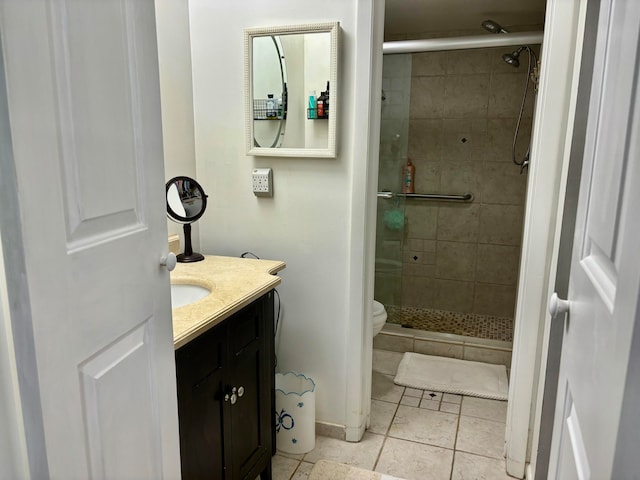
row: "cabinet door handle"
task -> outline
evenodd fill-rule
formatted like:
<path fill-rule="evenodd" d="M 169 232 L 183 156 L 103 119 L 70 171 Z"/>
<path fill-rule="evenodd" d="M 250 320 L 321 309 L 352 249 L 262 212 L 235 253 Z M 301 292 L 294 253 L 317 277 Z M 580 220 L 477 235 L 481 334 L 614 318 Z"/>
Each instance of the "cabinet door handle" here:
<path fill-rule="evenodd" d="M 243 386 L 240 386 L 237 391 L 238 396 L 239 398 L 243 396 L 245 392 L 245 390 Z"/>

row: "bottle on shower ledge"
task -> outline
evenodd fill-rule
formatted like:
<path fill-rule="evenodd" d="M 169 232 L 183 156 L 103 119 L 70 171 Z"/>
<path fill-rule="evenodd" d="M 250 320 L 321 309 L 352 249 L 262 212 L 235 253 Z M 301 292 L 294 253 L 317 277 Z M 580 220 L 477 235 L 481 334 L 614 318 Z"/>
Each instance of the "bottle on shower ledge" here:
<path fill-rule="evenodd" d="M 412 163 L 408 157 L 407 164 L 403 166 L 402 171 L 402 193 L 415 193 L 414 187 L 415 177 L 415 167 Z"/>

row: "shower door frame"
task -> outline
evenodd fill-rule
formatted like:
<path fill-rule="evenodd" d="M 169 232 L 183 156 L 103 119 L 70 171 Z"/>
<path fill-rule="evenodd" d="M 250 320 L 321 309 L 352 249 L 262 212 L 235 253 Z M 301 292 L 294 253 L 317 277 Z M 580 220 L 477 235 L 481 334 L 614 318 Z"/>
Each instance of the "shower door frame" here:
<path fill-rule="evenodd" d="M 547 300 L 554 285 L 558 253 L 559 233 L 563 207 L 575 107 L 578 76 L 580 65 L 587 0 L 576 2 L 564 2 L 560 0 L 547 0 L 542 56 L 542 71 L 532 130 L 531 164 L 529 175 L 515 319 L 515 328 L 505 441 L 507 474 L 520 478 L 533 472 L 530 462 L 535 462 L 536 444 L 539 432 L 548 338 Z M 458 40 L 446 38 L 426 41 L 414 42 L 416 51 L 445 50 L 447 45 L 461 45 Z M 513 45 L 513 34 L 490 35 L 493 42 L 503 39 L 506 43 L 489 46 L 502 46 Z M 472 42 L 452 48 L 486 48 L 486 44 L 479 42 Z M 382 51 L 398 53 L 409 50 L 394 50 L 388 41 Z"/>

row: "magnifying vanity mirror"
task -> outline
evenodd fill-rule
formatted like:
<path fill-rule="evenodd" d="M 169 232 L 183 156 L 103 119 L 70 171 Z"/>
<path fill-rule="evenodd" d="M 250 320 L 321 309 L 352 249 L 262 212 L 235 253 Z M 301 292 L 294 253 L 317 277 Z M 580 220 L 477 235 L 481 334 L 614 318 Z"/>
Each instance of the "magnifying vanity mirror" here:
<path fill-rule="evenodd" d="M 339 113 L 338 94 L 338 52 L 339 22 L 330 23 L 245 29 L 245 85 L 246 141 L 247 154 L 259 156 L 336 157 L 336 119 Z"/>
<path fill-rule="evenodd" d="M 200 184 L 190 177 L 182 176 L 177 176 L 168 181 L 166 185 L 167 216 L 174 222 L 183 224 L 185 251 L 177 256 L 177 262 L 188 263 L 204 260 L 204 255 L 193 251 L 191 236 L 191 224 L 199 219 L 204 213 L 207 203 L 207 196 Z"/>

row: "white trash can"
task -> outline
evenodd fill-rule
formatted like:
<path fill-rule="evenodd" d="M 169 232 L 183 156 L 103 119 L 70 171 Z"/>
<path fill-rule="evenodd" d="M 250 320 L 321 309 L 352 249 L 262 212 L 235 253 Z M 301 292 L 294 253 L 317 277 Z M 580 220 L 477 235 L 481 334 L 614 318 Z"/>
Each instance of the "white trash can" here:
<path fill-rule="evenodd" d="M 296 454 L 308 453 L 315 448 L 315 382 L 310 378 L 294 372 L 288 372 L 283 374 L 277 373 L 275 380 L 276 393 L 275 403 L 276 407 L 275 416 L 276 442 L 277 449 L 287 453 Z"/>

